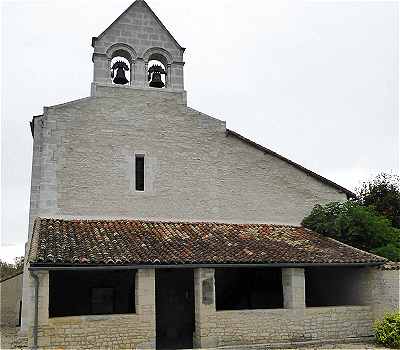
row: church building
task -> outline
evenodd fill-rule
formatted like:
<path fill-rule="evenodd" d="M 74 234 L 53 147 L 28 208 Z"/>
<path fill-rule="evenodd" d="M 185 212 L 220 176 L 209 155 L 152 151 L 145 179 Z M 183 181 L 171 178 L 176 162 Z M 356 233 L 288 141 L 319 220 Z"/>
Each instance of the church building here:
<path fill-rule="evenodd" d="M 144 0 L 137 0 L 100 34 L 92 38 L 94 75 L 89 97 L 44 108 L 43 114 L 32 118 L 33 150 L 29 229 L 22 286 L 21 335 L 27 335 L 30 347 L 45 349 L 168 349 L 233 347 L 301 344 L 338 340 L 353 340 L 372 336 L 372 323 L 385 312 L 399 308 L 399 270 L 390 269 L 385 259 L 320 235 L 301 226 L 302 219 L 318 204 L 346 200 L 354 195 L 351 191 L 256 143 L 227 128 L 226 123 L 189 107 L 184 88 L 184 49 L 174 38 Z"/>

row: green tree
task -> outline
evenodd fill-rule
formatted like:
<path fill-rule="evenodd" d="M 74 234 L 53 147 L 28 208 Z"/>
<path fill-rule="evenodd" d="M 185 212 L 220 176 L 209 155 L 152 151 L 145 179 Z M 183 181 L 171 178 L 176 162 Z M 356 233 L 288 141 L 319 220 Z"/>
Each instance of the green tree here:
<path fill-rule="evenodd" d="M 398 237 L 400 237 L 400 230 L 393 227 L 389 219 L 384 216 L 379 214 L 373 207 L 363 206 L 356 202 L 348 201 L 344 203 L 334 202 L 324 205 L 319 205 L 315 206 L 310 215 L 303 219 L 302 225 L 321 234 L 328 236 L 355 247 L 376 254 L 380 255 L 394 261 L 400 261 L 400 243 Z"/>
<path fill-rule="evenodd" d="M 357 202 L 364 206 L 372 206 L 381 214 L 388 217 L 394 227 L 400 228 L 400 176 L 382 173 L 373 179 L 362 184 L 361 187 L 356 190 L 358 198 Z"/>
<path fill-rule="evenodd" d="M 9 263 L 5 262 L 0 259 L 0 280 L 2 280 L 6 278 L 14 275 L 18 273 L 23 271 L 24 263 L 24 257 L 18 257 L 14 259 L 14 263 Z"/>

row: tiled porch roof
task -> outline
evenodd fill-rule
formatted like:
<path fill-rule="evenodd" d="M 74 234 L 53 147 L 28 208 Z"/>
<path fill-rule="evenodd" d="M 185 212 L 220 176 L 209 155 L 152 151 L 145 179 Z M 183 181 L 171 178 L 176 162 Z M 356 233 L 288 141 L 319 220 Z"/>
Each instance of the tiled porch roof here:
<path fill-rule="evenodd" d="M 400 262 L 395 262 L 389 261 L 384 264 L 379 267 L 381 270 L 400 270 Z"/>
<path fill-rule="evenodd" d="M 32 265 L 124 265 L 201 264 L 349 264 L 365 264 L 386 262 L 384 258 L 362 251 L 298 226 L 259 224 L 190 223 L 186 222 L 155 222 L 135 220 L 71 220 L 36 218 L 29 259 Z"/>

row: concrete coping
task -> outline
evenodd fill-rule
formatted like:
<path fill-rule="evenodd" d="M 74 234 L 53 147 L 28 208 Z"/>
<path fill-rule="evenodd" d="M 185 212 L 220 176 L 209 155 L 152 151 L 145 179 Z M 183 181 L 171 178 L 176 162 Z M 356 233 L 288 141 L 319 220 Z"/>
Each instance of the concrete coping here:
<path fill-rule="evenodd" d="M 325 312 L 329 313 L 333 311 L 339 311 L 337 310 L 344 311 L 348 310 L 355 311 L 370 311 L 372 306 L 364 305 L 339 305 L 337 306 L 326 306 L 316 307 L 294 308 L 285 308 L 263 309 L 253 309 L 231 310 L 217 310 L 216 313 L 219 314 L 225 314 L 246 313 L 250 313 L 281 314 L 287 312 L 299 311 L 300 310 L 314 312 L 312 311 L 319 312 Z"/>
<path fill-rule="evenodd" d="M 69 324 L 96 321 L 104 321 L 122 319 L 120 318 L 130 319 L 139 317 L 139 313 L 128 313 L 126 314 L 113 314 L 91 315 L 68 316 L 58 317 L 49 317 L 48 321 L 50 325 L 51 324 Z"/>
<path fill-rule="evenodd" d="M 372 310 L 370 305 L 339 305 L 337 306 L 330 306 L 310 307 L 306 307 L 305 310 L 314 311 L 312 310 L 319 311 L 330 311 L 339 309 L 340 311 L 351 310 L 358 311 L 356 310 L 363 311 L 368 311 Z"/>

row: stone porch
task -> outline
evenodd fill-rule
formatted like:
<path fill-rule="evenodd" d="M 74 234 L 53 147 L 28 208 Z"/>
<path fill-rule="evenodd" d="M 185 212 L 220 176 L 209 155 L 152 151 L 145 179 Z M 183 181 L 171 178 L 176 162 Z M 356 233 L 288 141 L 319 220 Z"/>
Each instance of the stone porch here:
<path fill-rule="evenodd" d="M 372 322 L 383 313 L 381 306 L 385 305 L 385 310 L 394 309 L 397 305 L 390 305 L 391 301 L 385 298 L 385 292 L 389 292 L 391 299 L 398 280 L 399 270 L 391 271 L 382 271 L 376 268 L 365 268 L 366 278 L 362 287 L 371 292 L 364 295 L 359 305 L 320 307 L 306 307 L 306 292 L 304 268 L 282 268 L 282 287 L 285 307 L 274 309 L 239 310 L 217 310 L 215 294 L 215 268 L 194 268 L 194 293 L 195 327 L 193 335 L 193 346 L 197 348 L 209 348 L 231 346 L 255 346 L 259 344 L 304 344 L 322 341 L 368 339 L 372 334 Z M 39 289 L 39 315 L 38 344 L 40 348 L 123 348 L 150 349 L 156 346 L 156 317 L 155 268 L 137 269 L 135 277 L 135 313 L 129 314 L 95 315 L 60 317 L 49 317 L 49 273 L 45 271 L 37 272 L 40 280 Z M 29 329 L 29 345 L 32 346 L 32 327 Z M 384 284 L 386 289 L 381 289 Z M 375 303 L 378 298 L 380 303 Z"/>

